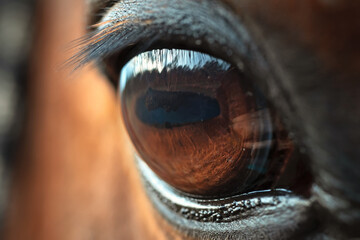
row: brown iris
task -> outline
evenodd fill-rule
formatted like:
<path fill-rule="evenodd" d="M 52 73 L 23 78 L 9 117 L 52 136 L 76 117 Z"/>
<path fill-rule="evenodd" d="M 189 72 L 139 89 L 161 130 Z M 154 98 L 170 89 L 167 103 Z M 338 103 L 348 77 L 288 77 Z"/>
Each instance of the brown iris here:
<path fill-rule="evenodd" d="M 279 164 L 273 162 L 278 159 L 273 157 L 274 139 L 273 121 L 265 100 L 261 94 L 239 70 L 224 61 L 199 52 L 183 50 L 170 50 L 165 49 L 146 52 L 138 55 L 128 62 L 122 69 L 120 80 L 120 91 L 124 118 L 130 136 L 140 156 L 159 177 L 177 189 L 187 193 L 208 196 L 235 193 L 256 189 L 263 185 L 271 184 L 283 169 L 285 163 Z"/>

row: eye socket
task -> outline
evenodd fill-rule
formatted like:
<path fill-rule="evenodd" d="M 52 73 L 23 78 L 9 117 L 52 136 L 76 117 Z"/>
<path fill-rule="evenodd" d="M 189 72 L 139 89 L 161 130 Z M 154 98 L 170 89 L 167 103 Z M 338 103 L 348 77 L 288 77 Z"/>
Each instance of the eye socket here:
<path fill-rule="evenodd" d="M 275 117 L 261 93 L 247 76 L 229 63 L 206 54 L 194 51 L 175 49 L 161 49 L 142 53 L 134 57 L 122 68 L 120 76 L 120 91 L 123 115 L 128 132 L 140 156 L 157 175 L 176 189 L 189 194 L 204 196 L 221 196 L 274 187 L 283 172 L 292 149 L 292 144 L 286 135 L 280 139 L 282 128 L 274 121 Z M 279 142 L 285 143 L 280 150 Z"/>

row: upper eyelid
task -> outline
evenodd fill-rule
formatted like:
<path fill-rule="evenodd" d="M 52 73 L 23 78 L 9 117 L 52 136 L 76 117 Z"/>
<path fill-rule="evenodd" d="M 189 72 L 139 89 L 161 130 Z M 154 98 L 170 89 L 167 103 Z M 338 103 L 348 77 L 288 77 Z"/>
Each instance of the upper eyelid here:
<path fill-rule="evenodd" d="M 145 50 L 153 43 L 158 41 L 185 44 L 189 47 L 199 48 L 209 53 L 227 59 L 231 59 L 231 62 L 241 68 L 243 67 L 243 59 L 248 58 L 256 60 L 259 56 L 246 30 L 235 16 L 222 4 L 212 1 L 195 1 L 185 0 L 181 1 L 173 0 L 161 0 L 139 1 L 124 0 L 111 7 L 101 21 L 93 26 L 95 30 L 87 36 L 80 40 L 79 45 L 80 51 L 69 61 L 78 66 L 85 64 L 93 60 L 103 59 L 111 55 L 115 52 L 120 52 L 126 48 L 137 44 Z"/>

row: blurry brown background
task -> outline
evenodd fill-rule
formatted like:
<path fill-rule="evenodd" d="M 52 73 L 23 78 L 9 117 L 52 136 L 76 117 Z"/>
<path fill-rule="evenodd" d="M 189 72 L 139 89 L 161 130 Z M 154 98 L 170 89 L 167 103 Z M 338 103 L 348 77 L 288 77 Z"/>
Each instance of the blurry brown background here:
<path fill-rule="evenodd" d="M 129 163 L 133 159 L 128 155 L 131 150 L 121 123 L 116 93 L 113 87 L 91 66 L 75 72 L 70 67 L 63 67 L 64 62 L 75 52 L 69 49 L 70 43 L 85 34 L 86 12 L 83 0 L 43 0 L 36 3 L 24 0 L 15 4 L 10 1 L 1 3 L 0 41 L 17 43 L 3 37 L 19 38 L 16 34 L 24 34 L 19 44 L 25 46 L 2 46 L 11 53 L 1 51 L 2 64 L 9 61 L 9 54 L 15 53 L 13 65 L 1 68 L 0 75 L 1 79 L 0 96 L 10 94 L 8 102 L 0 100 L 1 120 L 12 117 L 15 109 L 27 119 L 18 124 L 24 130 L 18 138 L 19 142 L 7 170 L 7 177 L 2 177 L 0 189 L 9 189 L 0 194 L 2 198 L 1 205 L 7 199 L 9 204 L 3 214 L 1 239 L 121 239 L 140 238 L 145 235 L 152 238 L 161 239 L 154 223 L 146 220 L 147 215 L 138 216 L 142 212 L 148 212 L 149 206 L 139 185 L 130 184 L 129 179 L 136 179 L 132 182 L 139 184 L 138 177 Z M 21 96 L 26 99 L 26 108 L 13 108 L 14 99 Z M 9 91 L 13 88 L 11 78 L 20 79 L 19 90 Z M 0 122 L 0 130 L 10 128 L 4 124 L 14 125 L 10 119 L 7 123 Z M 4 7 L 7 3 L 14 12 L 6 12 Z M 20 20 L 21 26 L 7 24 Z M 132 207 L 140 210 L 132 213 Z M 0 173 L 5 172 L 1 164 Z M 140 226 L 134 232 L 134 226 Z M 4 68 L 10 71 L 4 73 Z M 16 136 L 14 130 L 11 135 Z"/>

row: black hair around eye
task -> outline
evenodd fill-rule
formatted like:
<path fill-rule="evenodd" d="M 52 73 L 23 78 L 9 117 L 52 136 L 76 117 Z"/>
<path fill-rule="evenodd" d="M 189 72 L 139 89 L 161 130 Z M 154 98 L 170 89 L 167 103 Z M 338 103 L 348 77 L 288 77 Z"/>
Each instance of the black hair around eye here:
<path fill-rule="evenodd" d="M 176 49 L 159 49 L 138 54 L 122 67 L 120 78 L 120 90 L 122 111 L 128 132 L 140 156 L 159 177 L 176 189 L 189 194 L 204 196 L 221 196 L 271 188 L 276 186 L 286 167 L 293 148 L 292 142 L 288 138 L 264 97 L 250 79 L 238 69 L 225 61 L 200 52 Z M 290 180 L 285 183 L 291 185 Z"/>

